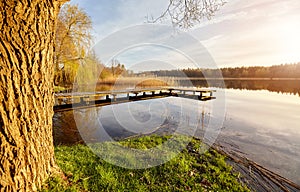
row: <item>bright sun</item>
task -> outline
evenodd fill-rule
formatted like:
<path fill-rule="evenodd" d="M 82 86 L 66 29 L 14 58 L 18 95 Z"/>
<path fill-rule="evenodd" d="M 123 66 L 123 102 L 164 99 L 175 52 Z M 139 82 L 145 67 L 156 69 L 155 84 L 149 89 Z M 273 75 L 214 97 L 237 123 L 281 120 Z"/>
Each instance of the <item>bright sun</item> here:
<path fill-rule="evenodd" d="M 280 41 L 280 50 L 281 48 L 283 54 L 286 58 L 287 59 L 293 61 L 300 61 L 300 21 L 296 20 L 289 20 L 284 23 L 281 24 L 278 33 L 279 31 Z"/>

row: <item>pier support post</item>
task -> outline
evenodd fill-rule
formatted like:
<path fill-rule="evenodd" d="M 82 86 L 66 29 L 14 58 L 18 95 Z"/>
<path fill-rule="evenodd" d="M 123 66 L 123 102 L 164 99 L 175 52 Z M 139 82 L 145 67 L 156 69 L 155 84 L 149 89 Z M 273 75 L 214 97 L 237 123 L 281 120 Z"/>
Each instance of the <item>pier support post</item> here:
<path fill-rule="evenodd" d="M 80 97 L 80 102 L 81 104 L 85 104 L 84 97 Z"/>

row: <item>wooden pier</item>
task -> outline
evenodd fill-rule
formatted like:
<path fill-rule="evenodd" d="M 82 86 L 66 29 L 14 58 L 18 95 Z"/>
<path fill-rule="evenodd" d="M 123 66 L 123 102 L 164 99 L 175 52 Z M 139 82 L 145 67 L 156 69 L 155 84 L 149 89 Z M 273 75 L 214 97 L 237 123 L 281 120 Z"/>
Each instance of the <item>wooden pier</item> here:
<path fill-rule="evenodd" d="M 165 87 L 163 88 L 154 88 L 136 89 L 116 90 L 96 92 L 84 92 L 62 93 L 55 93 L 55 99 L 54 112 L 64 111 L 68 110 L 84 108 L 108 105 L 127 102 L 143 100 L 158 98 L 166 97 L 170 96 L 188 98 L 203 101 L 214 99 L 213 94 L 214 90 L 203 89 L 183 88 L 175 88 Z"/>

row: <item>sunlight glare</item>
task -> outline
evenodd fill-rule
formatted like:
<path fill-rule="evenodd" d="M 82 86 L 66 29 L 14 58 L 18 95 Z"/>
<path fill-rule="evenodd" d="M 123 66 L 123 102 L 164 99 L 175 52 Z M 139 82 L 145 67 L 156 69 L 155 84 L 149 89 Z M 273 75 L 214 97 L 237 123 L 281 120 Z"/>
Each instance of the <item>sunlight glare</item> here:
<path fill-rule="evenodd" d="M 288 20 L 280 25 L 279 30 L 279 35 L 281 43 L 280 42 L 282 52 L 286 60 L 297 62 L 295 61 L 300 61 L 300 23 L 298 20 L 292 19 L 293 20 Z"/>

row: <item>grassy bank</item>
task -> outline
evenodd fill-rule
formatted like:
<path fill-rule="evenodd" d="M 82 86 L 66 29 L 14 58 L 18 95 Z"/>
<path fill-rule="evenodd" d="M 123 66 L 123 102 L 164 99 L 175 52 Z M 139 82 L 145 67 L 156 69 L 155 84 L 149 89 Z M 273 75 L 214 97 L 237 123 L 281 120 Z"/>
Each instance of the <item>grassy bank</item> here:
<path fill-rule="evenodd" d="M 64 177 L 54 177 L 50 178 L 42 191 L 249 191 L 246 187 L 241 185 L 238 181 L 239 175 L 232 172 L 232 168 L 225 163 L 225 157 L 212 150 L 202 154 L 199 153 L 200 141 L 192 139 L 188 146 L 175 158 L 168 162 L 162 165 L 146 169 L 137 169 L 135 170 L 122 168 L 108 163 L 103 160 L 93 153 L 88 147 L 83 145 L 69 146 L 60 146 L 55 148 L 56 161 L 64 173 Z M 169 136 L 156 136 L 152 135 L 124 140 L 120 144 L 133 148 L 142 149 L 158 146 L 168 140 Z M 121 154 L 119 158 L 124 158 Z"/>
<path fill-rule="evenodd" d="M 110 78 L 104 79 L 98 82 L 98 84 L 116 86 L 128 86 L 133 87 L 155 86 L 165 86 L 170 85 L 171 81 L 172 78 L 163 78 L 145 77 L 119 77 L 117 78 Z"/>
<path fill-rule="evenodd" d="M 172 86 L 176 86 L 177 84 L 173 79 L 172 77 L 162 77 L 158 78 L 152 77 L 116 77 L 114 78 L 108 78 L 100 80 L 96 84 L 91 84 L 79 85 L 78 90 L 79 91 L 105 91 L 113 89 L 116 90 L 122 90 L 128 88 L 148 88 L 153 87 Z"/>

